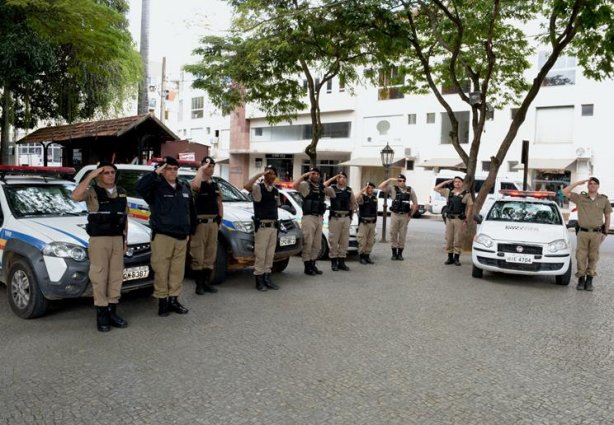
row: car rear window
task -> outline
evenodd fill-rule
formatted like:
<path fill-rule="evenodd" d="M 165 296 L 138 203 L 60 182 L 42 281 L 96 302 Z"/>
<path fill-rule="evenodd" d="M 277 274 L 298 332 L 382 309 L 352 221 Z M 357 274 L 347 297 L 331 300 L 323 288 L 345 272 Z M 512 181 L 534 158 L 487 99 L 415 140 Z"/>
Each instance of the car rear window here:
<path fill-rule="evenodd" d="M 534 202 L 504 201 L 497 201 L 490 210 L 486 220 L 499 221 L 530 223 L 547 224 L 558 225 L 562 224 L 562 219 L 560 214 L 556 205 L 552 203 Z"/>

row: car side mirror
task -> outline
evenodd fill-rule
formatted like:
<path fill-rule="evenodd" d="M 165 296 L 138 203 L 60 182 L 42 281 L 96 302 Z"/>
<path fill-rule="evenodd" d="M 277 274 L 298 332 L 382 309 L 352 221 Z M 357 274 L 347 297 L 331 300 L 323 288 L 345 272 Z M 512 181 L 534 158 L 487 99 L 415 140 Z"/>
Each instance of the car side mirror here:
<path fill-rule="evenodd" d="M 481 224 L 483 221 L 483 216 L 480 214 L 474 214 L 473 218 L 474 220 L 477 224 Z"/>
<path fill-rule="evenodd" d="M 296 214 L 296 210 L 292 206 L 283 204 L 285 205 L 281 205 L 280 208 L 294 215 Z"/>

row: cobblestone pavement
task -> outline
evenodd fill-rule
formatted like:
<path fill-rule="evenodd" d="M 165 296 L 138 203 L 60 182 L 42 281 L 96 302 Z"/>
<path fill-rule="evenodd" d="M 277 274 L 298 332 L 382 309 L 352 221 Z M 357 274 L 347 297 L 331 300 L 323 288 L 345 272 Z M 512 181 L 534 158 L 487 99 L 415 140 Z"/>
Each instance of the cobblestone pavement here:
<path fill-rule="evenodd" d="M 216 295 L 194 296 L 192 281 L 187 281 L 182 299 L 191 309 L 189 315 L 158 318 L 154 299 L 133 296 L 125 297 L 119 309 L 131 326 L 102 335 L 95 330 L 94 313 L 89 300 L 64 302 L 46 317 L 26 322 L 9 312 L 5 289 L 0 290 L 0 424 L 521 424 L 614 424 L 614 285 L 614 254 L 603 255 L 594 293 L 556 286 L 551 279 L 486 274 L 482 281 L 470 277 L 470 259 L 465 255 L 462 267 L 443 266 L 443 233 L 421 230 L 422 223 L 411 222 L 404 262 L 390 262 L 388 245 L 376 244 L 375 266 L 361 266 L 355 259 L 348 262 L 351 272 L 332 272 L 326 263 L 319 263 L 326 273 L 320 277 L 304 276 L 299 258 L 293 258 L 287 271 L 274 277 L 282 290 L 258 293 L 248 272 L 234 273 Z"/>

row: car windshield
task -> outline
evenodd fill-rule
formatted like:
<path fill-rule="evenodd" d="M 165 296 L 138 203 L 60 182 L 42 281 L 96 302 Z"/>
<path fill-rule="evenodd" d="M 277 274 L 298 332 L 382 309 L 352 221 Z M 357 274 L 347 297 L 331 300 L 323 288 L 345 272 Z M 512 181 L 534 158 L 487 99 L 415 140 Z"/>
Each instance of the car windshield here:
<path fill-rule="evenodd" d="M 5 194 L 10 207 L 15 217 L 52 216 L 79 215 L 86 214 L 87 210 L 84 202 L 76 202 L 71 199 L 71 194 L 74 189 L 74 185 L 12 185 L 4 185 Z"/>
<path fill-rule="evenodd" d="M 212 178 L 216 181 L 220 189 L 222 196 L 223 202 L 250 202 L 249 198 L 232 185 L 226 181 L 217 177 Z"/>
<path fill-rule="evenodd" d="M 303 198 L 298 191 L 293 191 L 295 192 L 286 192 L 287 196 L 291 197 L 302 209 L 303 202 Z"/>
<path fill-rule="evenodd" d="M 562 224 L 562 220 L 555 203 L 531 202 L 509 201 L 497 201 L 490 210 L 486 220 L 496 221 L 500 221 L 547 224 L 558 225 Z"/>

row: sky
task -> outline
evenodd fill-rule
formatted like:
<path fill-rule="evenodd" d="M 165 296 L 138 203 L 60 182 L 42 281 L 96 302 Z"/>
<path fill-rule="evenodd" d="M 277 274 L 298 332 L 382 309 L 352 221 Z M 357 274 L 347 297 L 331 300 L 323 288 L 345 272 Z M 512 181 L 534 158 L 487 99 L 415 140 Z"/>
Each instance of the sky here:
<path fill-rule="evenodd" d="M 167 63 L 166 67 L 169 77 L 177 76 L 182 65 L 196 61 L 190 54 L 199 44 L 199 39 L 204 35 L 215 34 L 222 35 L 230 25 L 231 9 L 223 0 L 150 0 L 150 24 L 149 47 L 151 68 L 149 73 L 153 76 L 160 76 L 162 59 L 166 57 Z M 130 10 L 128 16 L 132 36 L 138 47 L 140 40 L 141 14 L 141 0 L 129 0 Z"/>

